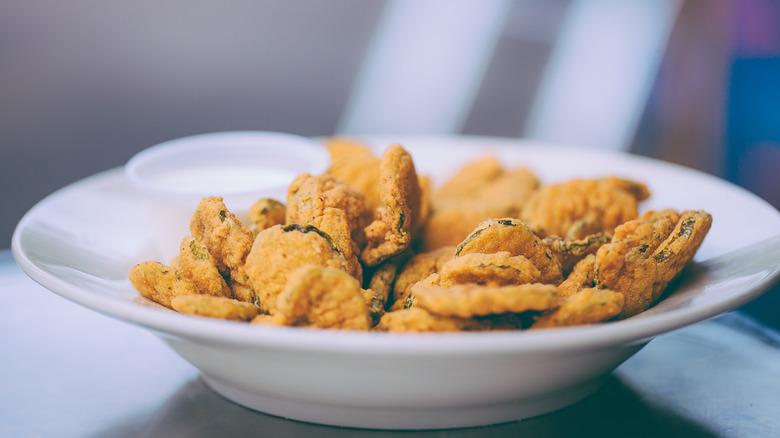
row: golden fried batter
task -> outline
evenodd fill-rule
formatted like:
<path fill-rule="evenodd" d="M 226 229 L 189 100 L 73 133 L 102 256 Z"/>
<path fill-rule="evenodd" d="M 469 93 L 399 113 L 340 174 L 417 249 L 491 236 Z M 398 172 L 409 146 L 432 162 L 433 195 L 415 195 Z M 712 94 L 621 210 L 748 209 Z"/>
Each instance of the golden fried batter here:
<path fill-rule="evenodd" d="M 658 264 L 657 273 L 653 287 L 653 300 L 658 300 L 668 284 L 677 277 L 685 266 L 693 257 L 698 250 L 711 227 L 713 217 L 705 211 L 684 211 L 679 220 L 667 239 L 658 246 L 651 257 Z"/>
<path fill-rule="evenodd" d="M 173 309 L 186 314 L 229 320 L 242 321 L 249 321 L 258 315 L 258 308 L 251 304 L 228 298 L 204 295 L 180 295 L 173 298 L 171 302 Z"/>
<path fill-rule="evenodd" d="M 611 234 L 615 227 L 638 216 L 638 202 L 650 195 L 647 189 L 642 183 L 611 177 L 599 179 L 575 179 L 542 187 L 531 195 L 522 208 L 522 219 L 543 237 L 552 236 L 581 238 L 583 234 L 579 231 L 585 224 L 589 234 L 599 231 Z"/>
<path fill-rule="evenodd" d="M 396 144 L 387 148 L 382 157 L 380 168 L 380 196 L 382 204 L 377 211 L 377 218 L 365 228 L 367 243 L 361 254 L 361 259 L 367 266 L 374 266 L 390 257 L 398 254 L 408 248 L 413 238 L 412 233 L 419 225 L 420 206 L 422 195 L 418 178 L 411 155 L 400 145 Z"/>
<path fill-rule="evenodd" d="M 365 241 L 364 229 L 370 218 L 370 213 L 365 208 L 363 196 L 338 179 L 326 174 L 314 176 L 303 174 L 294 179 L 288 190 L 286 223 L 293 224 L 310 225 L 327 234 L 347 260 L 349 272 L 362 282 L 362 267 L 359 260 L 360 247 Z"/>
<path fill-rule="evenodd" d="M 261 231 L 275 225 L 285 225 L 286 211 L 285 205 L 278 201 L 270 198 L 263 198 L 254 203 L 250 208 L 249 213 L 249 228 L 255 236 Z"/>
<path fill-rule="evenodd" d="M 624 300 L 623 294 L 605 289 L 587 288 L 579 291 L 565 300 L 560 307 L 541 315 L 529 329 L 533 329 L 592 324 L 608 320 L 620 314 Z"/>
<path fill-rule="evenodd" d="M 594 284 L 598 287 L 613 290 L 624 294 L 625 302 L 619 318 L 629 317 L 648 309 L 656 302 L 669 280 L 677 275 L 685 264 L 692 258 L 708 231 L 711 223 L 711 216 L 705 212 L 686 211 L 679 215 L 670 209 L 659 212 L 648 212 L 640 218 L 617 227 L 612 242 L 601 247 L 596 254 Z"/>
<path fill-rule="evenodd" d="M 388 260 L 379 265 L 372 275 L 371 279 L 369 283 L 369 288 L 365 291 L 364 296 L 368 305 L 373 324 L 377 323 L 379 319 L 385 311 L 385 308 L 392 292 L 398 270 L 398 266 L 394 263 Z"/>
<path fill-rule="evenodd" d="M 434 198 L 440 200 L 453 198 L 470 197 L 477 193 L 480 189 L 494 181 L 500 177 L 504 171 L 503 167 L 495 157 L 488 156 L 468 163 L 460 168 L 441 185 L 434 193 Z"/>
<path fill-rule="evenodd" d="M 249 278 L 251 285 L 257 293 L 263 309 L 266 313 L 275 313 L 276 298 L 284 288 L 291 272 L 304 265 L 312 264 L 323 267 L 348 270 L 347 261 L 327 235 L 312 227 L 305 227 L 294 224 L 285 226 L 274 226 L 259 233 L 249 254 L 246 261 L 246 272 Z"/>
<path fill-rule="evenodd" d="M 363 296 L 363 292 L 357 280 L 341 269 L 326 268 L 314 265 L 306 265 L 289 274 L 289 282 L 277 299 L 275 322 L 285 325 L 318 328 L 357 330 L 368 330 L 371 324 L 367 304 Z"/>
<path fill-rule="evenodd" d="M 356 154 L 350 154 L 338 155 L 333 158 L 331 164 L 326 173 L 344 182 L 349 186 L 363 195 L 365 204 L 367 210 L 373 212 L 377 210 L 381 205 L 380 192 L 380 158 L 370 153 L 358 153 Z"/>
<path fill-rule="evenodd" d="M 576 264 L 588 255 L 595 254 L 598 249 L 604 244 L 609 243 L 611 239 L 610 235 L 602 232 L 579 239 L 575 240 L 565 239 L 555 236 L 551 236 L 543 239 L 542 242 L 558 260 L 565 275 L 570 272 Z"/>
<path fill-rule="evenodd" d="M 228 270 L 244 264 L 245 259 L 252 246 L 254 234 L 245 227 L 226 207 L 221 197 L 205 197 L 199 204 L 191 220 L 190 229 L 192 237 L 207 248 L 209 253 L 215 258 L 217 268 L 224 274 Z"/>
<path fill-rule="evenodd" d="M 561 302 L 571 296 L 583 289 L 593 287 L 595 263 L 596 258 L 595 254 L 589 254 L 577 263 L 564 281 L 558 287 L 559 294 Z"/>
<path fill-rule="evenodd" d="M 369 146 L 363 142 L 357 139 L 345 137 L 331 137 L 326 139 L 322 142 L 328 151 L 331 157 L 331 161 L 337 160 L 343 157 L 351 157 L 363 155 L 373 155 L 373 153 Z"/>
<path fill-rule="evenodd" d="M 517 216 L 526 200 L 539 187 L 539 181 L 535 174 L 528 169 L 522 168 L 506 170 L 495 157 L 486 157 L 464 166 L 442 185 L 435 193 L 433 200 L 433 211 L 423 234 L 423 249 L 427 251 L 443 246 L 457 245 L 477 226 L 486 219 Z"/>
<path fill-rule="evenodd" d="M 515 256 L 522 256 L 528 259 L 538 268 L 541 273 L 539 281 L 543 283 L 558 284 L 563 280 L 561 266 L 557 259 L 525 223 L 518 219 L 504 218 L 502 219 L 491 219 L 483 222 L 456 248 L 456 257 L 471 253 L 483 253 L 488 254 L 502 251 L 506 251 Z"/>
<path fill-rule="evenodd" d="M 429 252 L 418 254 L 412 257 L 403 267 L 397 275 L 393 289 L 392 301 L 390 306 L 390 310 L 399 310 L 404 308 L 405 302 L 411 292 L 411 287 L 416 283 L 437 272 L 448 261 L 454 258 L 455 252 L 455 246 L 448 246 Z"/>
<path fill-rule="evenodd" d="M 541 273 L 528 259 L 522 256 L 512 256 L 509 252 L 501 251 L 501 252 L 485 254 L 479 253 L 464 254 L 445 263 L 439 271 L 439 286 L 446 287 L 468 283 L 496 286 L 531 283 L 539 280 Z"/>
<path fill-rule="evenodd" d="M 171 302 L 173 297 L 181 295 L 192 295 L 201 293 L 195 283 L 177 270 L 173 268 L 154 261 L 148 261 L 135 265 L 129 272 L 129 278 L 134 287 L 145 297 L 166 307 L 172 308 Z"/>
<path fill-rule="evenodd" d="M 412 287 L 412 292 L 418 306 L 438 315 L 459 317 L 464 318 L 494 314 L 515 313 L 546 310 L 557 306 L 558 298 L 557 287 L 538 283 L 495 287 L 472 284 L 466 284 L 447 287 L 418 284 Z"/>
<path fill-rule="evenodd" d="M 218 270 L 216 266 L 216 262 L 205 246 L 200 244 L 193 237 L 186 237 L 181 242 L 177 268 L 182 274 L 194 282 L 200 293 L 206 295 L 226 297 L 231 298 L 232 294 L 231 290 Z"/>
<path fill-rule="evenodd" d="M 490 327 L 490 323 L 485 323 L 472 318 L 462 318 L 442 316 L 433 314 L 424 309 L 418 308 L 410 308 L 389 312 L 384 314 L 375 328 L 378 331 L 403 332 L 432 332 L 474 330 L 484 330 Z"/>

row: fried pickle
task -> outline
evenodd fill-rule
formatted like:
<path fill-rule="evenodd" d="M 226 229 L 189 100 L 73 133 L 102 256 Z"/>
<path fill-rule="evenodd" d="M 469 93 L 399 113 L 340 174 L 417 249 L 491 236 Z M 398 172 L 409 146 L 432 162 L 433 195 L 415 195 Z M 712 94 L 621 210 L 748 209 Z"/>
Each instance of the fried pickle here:
<path fill-rule="evenodd" d="M 286 218 L 286 208 L 284 204 L 274 199 L 268 198 L 263 198 L 254 203 L 250 208 L 249 213 L 249 221 L 248 228 L 252 231 L 255 236 L 261 231 L 275 225 L 284 225 Z"/>
<path fill-rule="evenodd" d="M 155 261 L 146 261 L 132 267 L 129 273 L 129 278 L 134 287 L 138 290 L 141 295 L 168 308 L 172 308 L 171 302 L 174 297 L 181 295 L 195 295 L 201 293 L 194 282 L 174 268 L 167 266 Z"/>
<path fill-rule="evenodd" d="M 513 256 L 508 252 L 503 251 L 489 254 L 477 253 L 464 254 L 444 263 L 439 272 L 438 284 L 443 287 L 453 286 L 459 284 L 471 283 L 495 286 L 530 283 L 538 281 L 542 273 L 528 259 L 522 256 Z"/>
<path fill-rule="evenodd" d="M 623 294 L 606 289 L 587 288 L 581 290 L 570 296 L 557 308 L 543 314 L 531 325 L 530 329 L 558 327 L 599 323 L 613 318 L 621 312 L 624 300 Z"/>
<path fill-rule="evenodd" d="M 193 238 L 188 236 L 183 239 L 180 246 L 180 254 L 178 259 L 177 268 L 182 274 L 194 282 L 199 292 L 199 293 L 207 295 L 232 298 L 232 291 L 220 273 L 216 266 L 216 261 L 205 246 L 200 244 Z"/>
<path fill-rule="evenodd" d="M 488 286 L 473 284 L 464 284 L 448 287 L 425 285 L 419 283 L 412 287 L 412 293 L 418 306 L 438 315 L 466 318 L 474 316 L 509 313 L 519 313 L 527 311 L 541 311 L 556 307 L 558 303 L 558 296 L 557 287 L 538 283 L 504 286 Z"/>
<path fill-rule="evenodd" d="M 365 228 L 367 243 L 361 254 L 361 259 L 367 266 L 374 266 L 390 257 L 398 254 L 407 249 L 412 241 L 414 231 L 419 225 L 420 206 L 422 194 L 418 178 L 411 155 L 400 145 L 396 144 L 387 148 L 382 157 L 380 168 L 380 197 L 382 205 L 378 208 L 375 220 Z"/>
<path fill-rule="evenodd" d="M 540 282 L 550 284 L 558 284 L 563 280 L 561 267 L 559 261 L 526 224 L 519 219 L 504 218 L 500 219 L 490 219 L 483 222 L 462 242 L 457 246 L 456 257 L 471 253 L 494 253 L 502 251 L 506 251 L 515 256 L 523 256 L 532 262 L 541 273 Z"/>
<path fill-rule="evenodd" d="M 338 179 L 326 174 L 314 176 L 305 174 L 297 176 L 288 188 L 286 223 L 293 224 L 310 225 L 327 234 L 347 260 L 349 272 L 362 282 L 362 267 L 359 260 L 360 246 L 366 241 L 364 229 L 370 218 L 364 204 L 363 196 Z"/>
<path fill-rule="evenodd" d="M 258 315 L 258 308 L 252 304 L 229 298 L 206 295 L 180 295 L 172 298 L 171 303 L 173 309 L 181 313 L 227 320 L 242 321 L 249 321 Z"/>
<path fill-rule="evenodd" d="M 484 330 L 490 327 L 490 323 L 486 323 L 472 318 L 461 318 L 444 316 L 433 314 L 425 309 L 417 308 L 409 308 L 390 312 L 384 314 L 375 328 L 378 331 L 401 332 L 445 332 L 471 330 Z"/>
<path fill-rule="evenodd" d="M 711 225 L 711 215 L 702 211 L 686 211 L 679 215 L 670 209 L 659 212 L 649 211 L 639 219 L 628 222 L 616 228 L 612 242 L 601 247 L 596 254 L 594 277 L 594 283 L 598 288 L 610 289 L 624 294 L 625 302 L 619 318 L 630 317 L 651 307 L 659 298 L 669 281 L 678 275 L 682 268 L 693 256 L 705 237 Z"/>
<path fill-rule="evenodd" d="M 455 254 L 455 246 L 448 246 L 432 251 L 415 255 L 406 263 L 397 275 L 393 289 L 392 297 L 389 310 L 399 310 L 404 308 L 407 299 L 411 293 L 411 288 L 414 284 L 439 271 L 444 263 L 454 258 Z"/>
<path fill-rule="evenodd" d="M 551 236 L 583 238 L 582 228 L 586 229 L 587 234 L 598 232 L 612 233 L 615 227 L 638 216 L 638 203 L 650 195 L 647 187 L 640 183 L 613 177 L 598 179 L 574 179 L 555 184 L 544 186 L 532 194 L 523 206 L 521 218 L 533 228 L 536 233 L 543 237 Z"/>
<path fill-rule="evenodd" d="M 368 330 L 371 325 L 368 307 L 363 295 L 363 291 L 358 281 L 343 270 L 313 265 L 305 265 L 290 273 L 287 285 L 278 296 L 274 318 L 274 323 L 291 326 L 353 330 Z"/>
<path fill-rule="evenodd" d="M 344 270 L 348 273 L 348 265 L 344 256 L 332 241 L 329 236 L 321 232 L 314 227 L 293 224 L 284 226 L 279 225 L 266 229 L 259 233 L 249 254 L 246 261 L 246 272 L 252 286 L 257 293 L 263 310 L 267 313 L 276 313 L 276 298 L 284 288 L 287 283 L 289 275 L 298 268 L 305 265 L 313 264 L 318 266 Z"/>

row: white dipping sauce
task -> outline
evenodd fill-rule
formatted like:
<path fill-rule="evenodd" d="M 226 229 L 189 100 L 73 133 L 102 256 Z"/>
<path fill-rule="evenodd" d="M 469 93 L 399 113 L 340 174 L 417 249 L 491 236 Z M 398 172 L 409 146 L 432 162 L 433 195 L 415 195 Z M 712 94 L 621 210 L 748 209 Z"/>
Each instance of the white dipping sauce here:
<path fill-rule="evenodd" d="M 162 188 L 190 193 L 213 194 L 233 193 L 288 185 L 297 175 L 293 172 L 282 169 L 263 168 L 255 166 L 227 165 L 211 165 L 207 166 L 191 167 L 180 169 L 176 169 L 157 175 L 150 179 L 151 183 Z"/>

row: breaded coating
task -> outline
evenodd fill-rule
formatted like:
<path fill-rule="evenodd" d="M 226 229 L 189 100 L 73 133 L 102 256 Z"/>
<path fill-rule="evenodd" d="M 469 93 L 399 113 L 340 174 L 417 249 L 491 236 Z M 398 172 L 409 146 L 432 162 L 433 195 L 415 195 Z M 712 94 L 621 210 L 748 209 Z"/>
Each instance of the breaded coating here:
<path fill-rule="evenodd" d="M 555 236 L 551 236 L 543 239 L 542 242 L 558 260 L 565 276 L 571 271 L 577 263 L 587 256 L 593 254 L 603 245 L 611 241 L 611 235 L 602 232 L 574 240 L 570 239 L 565 239 Z"/>
<path fill-rule="evenodd" d="M 348 271 L 347 261 L 329 237 L 312 226 L 305 227 L 295 224 L 283 226 L 274 226 L 259 233 L 249 254 L 246 261 L 246 272 L 249 278 L 251 285 L 258 295 L 264 312 L 273 314 L 276 310 L 276 299 L 287 283 L 289 275 L 298 268 L 310 264 Z"/>
<path fill-rule="evenodd" d="M 322 143 L 325 146 L 329 153 L 332 161 L 337 160 L 342 157 L 351 157 L 363 155 L 373 155 L 371 148 L 364 142 L 354 138 L 339 136 L 337 137 L 331 137 L 323 140 Z"/>
<path fill-rule="evenodd" d="M 200 244 L 193 238 L 188 236 L 183 239 L 180 246 L 180 254 L 178 260 L 177 269 L 185 276 L 193 281 L 201 294 L 232 298 L 232 292 L 225 280 L 220 273 L 216 266 L 216 262 L 205 246 Z"/>
<path fill-rule="evenodd" d="M 364 297 L 368 305 L 372 321 L 372 324 L 376 324 L 384 313 L 385 308 L 392 293 L 393 288 L 398 270 L 398 265 L 388 260 L 379 265 L 372 275 L 368 289 L 364 291 Z"/>
<path fill-rule="evenodd" d="M 275 225 L 284 225 L 286 218 L 286 208 L 284 204 L 274 199 L 268 198 L 263 198 L 254 203 L 250 208 L 249 213 L 249 219 L 248 228 L 256 235 L 261 231 Z"/>
<path fill-rule="evenodd" d="M 422 250 L 426 252 L 435 250 L 442 247 L 455 246 L 464 240 L 480 223 L 489 218 L 506 216 L 499 210 L 485 209 L 480 206 L 461 205 L 456 207 L 438 207 L 432 213 L 425 226 L 422 238 Z"/>
<path fill-rule="evenodd" d="M 539 185 L 539 180 L 533 172 L 525 168 L 505 169 L 495 157 L 487 157 L 466 165 L 446 181 L 435 193 L 433 199 L 433 211 L 423 234 L 423 249 L 427 251 L 443 246 L 457 245 L 480 223 L 486 219 L 518 216 L 523 205 Z"/>
<path fill-rule="evenodd" d="M 621 312 L 623 306 L 624 298 L 621 293 L 605 289 L 587 288 L 581 290 L 569 297 L 557 308 L 541 315 L 529 329 L 548 328 L 599 323 L 613 318 Z"/>
<path fill-rule="evenodd" d="M 521 256 L 512 256 L 509 252 L 501 251 L 501 252 L 485 254 L 479 253 L 464 254 L 445 263 L 439 271 L 439 286 L 446 287 L 468 283 L 496 286 L 530 283 L 537 282 L 542 274 L 527 258 Z"/>
<path fill-rule="evenodd" d="M 539 281 L 548 284 L 558 284 L 563 280 L 562 269 L 558 260 L 544 244 L 524 222 L 518 219 L 504 218 L 500 219 L 490 219 L 483 222 L 462 242 L 458 246 L 456 250 L 456 257 L 471 253 L 482 253 L 486 254 L 506 251 L 515 256 L 523 256 L 532 262 L 541 273 Z"/>
<path fill-rule="evenodd" d="M 370 213 L 365 208 L 363 196 L 343 182 L 327 174 L 312 176 L 308 174 L 303 174 L 295 178 L 288 190 L 286 223 L 291 224 L 310 225 L 327 234 L 347 260 L 349 272 L 362 282 L 362 267 L 359 260 L 360 247 L 365 241 L 364 229 L 370 218 Z"/>
<path fill-rule="evenodd" d="M 638 216 L 638 203 L 650 194 L 644 184 L 612 177 L 599 179 L 573 179 L 565 182 L 544 186 L 532 194 L 522 208 L 522 219 L 543 237 L 552 236 L 581 238 L 583 233 L 577 231 L 586 225 L 588 235 L 597 232 L 612 233 L 615 227 Z"/>
<path fill-rule="evenodd" d="M 225 274 L 228 270 L 244 264 L 245 259 L 251 248 L 255 235 L 245 227 L 226 207 L 221 197 L 205 197 L 199 204 L 190 222 L 190 231 L 193 238 L 206 247 L 215 260 L 217 267 L 221 273 Z"/>
<path fill-rule="evenodd" d="M 611 243 L 601 247 L 596 254 L 594 277 L 594 284 L 600 288 L 613 290 L 624 294 L 625 302 L 619 318 L 630 317 L 647 309 L 655 303 L 670 280 L 677 276 L 684 266 L 693 256 L 705 237 L 711 225 L 711 216 L 705 212 L 687 211 L 679 215 L 670 209 L 659 212 L 648 212 L 638 220 L 630 221 L 618 227 Z"/>
<path fill-rule="evenodd" d="M 448 261 L 454 258 L 455 254 L 455 246 L 449 246 L 440 248 L 434 251 L 418 254 L 414 256 L 405 264 L 396 277 L 390 306 L 390 310 L 399 310 L 404 308 L 405 302 L 411 293 L 411 287 L 416 283 L 437 272 Z"/>
<path fill-rule="evenodd" d="M 592 287 L 594 282 L 594 278 L 595 262 L 596 258 L 595 254 L 589 254 L 577 263 L 564 281 L 558 287 L 559 294 L 561 302 L 583 289 Z"/>
<path fill-rule="evenodd" d="M 539 283 L 505 286 L 488 286 L 472 284 L 466 284 L 447 287 L 418 284 L 412 287 L 412 292 L 418 306 L 438 315 L 466 318 L 493 314 L 514 313 L 529 311 L 541 311 L 556 307 L 558 303 L 558 296 L 557 287 Z"/>
<path fill-rule="evenodd" d="M 712 226 L 712 216 L 704 211 L 684 211 L 679 220 L 667 239 L 657 247 L 651 257 L 658 264 L 657 273 L 653 288 L 653 300 L 658 300 L 669 283 L 677 277 L 688 262 L 692 260 Z"/>
<path fill-rule="evenodd" d="M 172 308 L 171 302 L 174 297 L 181 295 L 192 295 L 201 293 L 195 283 L 175 269 L 155 261 L 147 261 L 136 265 L 129 271 L 129 278 L 134 287 L 138 290 L 140 294 L 149 299 L 168 308 Z"/>
<path fill-rule="evenodd" d="M 284 325 L 317 328 L 356 330 L 368 330 L 371 325 L 368 307 L 359 283 L 356 279 L 341 269 L 326 268 L 315 265 L 305 265 L 290 274 L 288 283 L 277 299 L 275 322 Z"/>
<path fill-rule="evenodd" d="M 204 295 L 182 295 L 172 298 L 172 306 L 174 310 L 182 313 L 219 319 L 239 321 L 249 321 L 258 315 L 258 308 L 254 305 L 229 298 Z"/>
<path fill-rule="evenodd" d="M 382 156 L 380 168 L 380 197 L 382 205 L 378 208 L 375 220 L 365 228 L 367 243 L 361 254 L 361 259 L 367 266 L 375 266 L 388 258 L 398 254 L 408 248 L 413 238 L 412 233 L 419 225 L 420 203 L 422 198 L 422 194 L 418 178 L 411 155 L 399 144 L 389 146 Z"/>
<path fill-rule="evenodd" d="M 446 332 L 470 330 L 484 330 L 490 328 L 490 323 L 485 323 L 472 318 L 462 318 L 442 316 L 433 314 L 424 309 L 418 308 L 409 308 L 385 313 L 375 328 L 378 331 L 401 332 Z"/>
<path fill-rule="evenodd" d="M 355 154 L 349 154 L 334 156 L 326 173 L 344 182 L 349 186 L 363 195 L 366 209 L 372 212 L 376 211 L 381 205 L 380 192 L 380 158 L 371 153 L 359 153 Z"/>

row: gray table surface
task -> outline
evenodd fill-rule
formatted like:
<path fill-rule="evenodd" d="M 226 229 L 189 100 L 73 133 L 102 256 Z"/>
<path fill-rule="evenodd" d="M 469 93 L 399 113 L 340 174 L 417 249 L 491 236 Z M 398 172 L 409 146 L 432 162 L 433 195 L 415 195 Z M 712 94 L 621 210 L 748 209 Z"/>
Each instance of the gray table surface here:
<path fill-rule="evenodd" d="M 217 396 L 199 378 L 199 371 L 179 357 L 150 332 L 74 304 L 31 281 L 18 267 L 7 249 L 0 256 L 0 437 L 186 437 L 269 436 L 343 437 L 369 436 L 456 437 L 484 436 L 585 437 L 780 437 L 780 334 L 740 314 L 731 313 L 659 337 L 617 369 L 598 392 L 576 405 L 533 419 L 487 427 L 440 431 L 372 431 L 329 427 L 291 421 L 249 410 Z"/>

